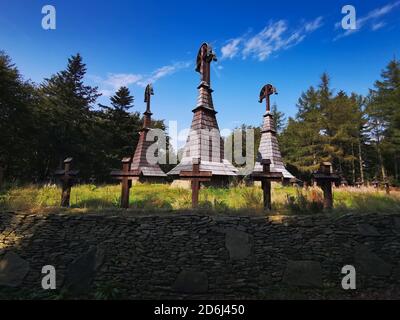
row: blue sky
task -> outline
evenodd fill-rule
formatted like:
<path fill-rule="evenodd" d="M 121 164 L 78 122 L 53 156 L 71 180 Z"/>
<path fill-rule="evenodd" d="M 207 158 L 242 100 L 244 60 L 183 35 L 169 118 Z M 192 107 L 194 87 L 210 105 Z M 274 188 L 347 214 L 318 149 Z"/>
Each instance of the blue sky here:
<path fill-rule="evenodd" d="M 271 83 L 277 87 L 279 94 L 273 98 L 282 112 L 291 117 L 296 113 L 296 102 L 302 91 L 318 83 L 320 75 L 325 71 L 331 75 L 333 88 L 365 94 L 379 76 L 381 71 L 394 56 L 400 57 L 400 0 L 384 1 L 264 1 L 170 0 L 112 1 L 0 0 L 0 48 L 10 55 L 24 76 L 38 83 L 65 67 L 67 58 L 80 51 L 88 68 L 87 82 L 100 88 L 105 95 L 98 102 L 106 103 L 109 95 L 120 85 L 128 85 L 136 99 L 135 109 L 141 112 L 146 108 L 143 99 L 144 85 L 151 80 L 154 84 L 155 95 L 152 108 L 156 118 L 178 121 L 178 130 L 189 126 L 192 118 L 191 110 L 195 107 L 199 76 L 194 70 L 194 63 L 199 46 L 205 41 L 212 44 L 219 59 L 213 66 L 212 75 L 213 96 L 220 128 L 233 128 L 243 123 L 257 125 L 261 123 L 264 106 L 258 103 L 258 94 L 264 84 Z M 356 7 L 358 30 L 349 33 L 337 26 L 343 16 L 341 9 L 346 3 Z M 45 30 L 41 28 L 42 7 L 47 4 L 54 5 L 57 11 L 57 30 Z"/>

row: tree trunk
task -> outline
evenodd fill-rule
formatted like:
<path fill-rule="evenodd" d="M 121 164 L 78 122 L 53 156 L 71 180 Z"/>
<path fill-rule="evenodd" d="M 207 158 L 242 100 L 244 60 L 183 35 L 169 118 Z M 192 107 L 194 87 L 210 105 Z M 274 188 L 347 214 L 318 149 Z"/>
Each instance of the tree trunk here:
<path fill-rule="evenodd" d="M 382 179 L 385 180 L 386 178 L 386 171 L 384 167 L 382 153 L 381 155 L 380 144 L 380 137 L 381 136 L 377 135 L 377 140 L 376 144 L 378 159 L 379 164 L 382 176 Z"/>
<path fill-rule="evenodd" d="M 4 176 L 4 170 L 5 172 L 3 165 L 0 164 L 0 189 L 2 188 Z"/>
<path fill-rule="evenodd" d="M 354 149 L 354 145 L 352 142 L 352 148 L 351 146 L 352 154 L 352 182 L 354 186 L 355 183 L 355 158 Z"/>
<path fill-rule="evenodd" d="M 359 139 L 358 144 L 358 152 L 359 160 L 360 174 L 361 182 L 365 183 L 364 179 L 364 175 L 363 162 L 362 154 L 361 143 L 361 139 Z"/>

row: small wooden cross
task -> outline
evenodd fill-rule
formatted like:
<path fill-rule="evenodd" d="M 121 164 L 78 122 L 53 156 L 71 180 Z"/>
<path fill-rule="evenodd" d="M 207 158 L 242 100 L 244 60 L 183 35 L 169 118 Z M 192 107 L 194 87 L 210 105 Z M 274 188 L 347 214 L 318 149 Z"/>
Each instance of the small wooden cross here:
<path fill-rule="evenodd" d="M 376 190 L 377 192 L 379 189 L 379 185 L 380 183 L 376 177 L 375 177 L 373 181 L 371 183 Z"/>
<path fill-rule="evenodd" d="M 254 172 L 251 174 L 251 178 L 256 181 L 261 181 L 263 192 L 263 197 L 264 207 L 267 211 L 272 209 L 271 192 L 271 181 L 281 181 L 283 178 L 283 174 L 280 172 L 271 172 L 270 167 L 271 163 L 271 159 L 262 159 L 260 164 L 264 167 L 262 172 Z"/>
<path fill-rule="evenodd" d="M 112 171 L 110 175 L 119 180 L 121 180 L 121 204 L 120 202 L 121 207 L 126 209 L 129 208 L 129 197 L 130 189 L 132 186 L 132 178 L 137 177 L 139 177 L 141 173 L 140 170 L 130 170 L 130 167 L 132 162 L 132 158 L 130 157 L 126 157 L 122 159 L 122 171 L 118 170 Z"/>
<path fill-rule="evenodd" d="M 69 207 L 70 205 L 70 200 L 71 188 L 75 181 L 76 177 L 79 172 L 78 170 L 71 170 L 71 169 L 73 158 L 69 157 L 64 160 L 64 169 L 56 170 L 55 172 L 55 176 L 59 177 L 62 182 L 62 186 L 61 205 L 63 207 Z"/>
<path fill-rule="evenodd" d="M 323 190 L 324 198 L 324 208 L 329 210 L 333 208 L 333 200 L 332 183 L 337 182 L 341 180 L 339 176 L 333 173 L 332 164 L 329 162 L 322 162 L 318 171 L 312 175 L 314 180 L 316 181 L 318 186 Z"/>
<path fill-rule="evenodd" d="M 180 172 L 180 176 L 182 179 L 191 180 L 192 194 L 192 208 L 196 208 L 198 205 L 199 192 L 200 186 L 200 182 L 209 181 L 211 180 L 212 172 L 210 171 L 200 171 L 200 164 L 201 162 L 199 158 L 194 158 L 192 164 L 192 171 L 182 171 Z"/>
<path fill-rule="evenodd" d="M 388 194 L 389 196 L 390 192 L 390 184 L 388 180 L 384 180 L 383 184 L 384 184 L 386 194 Z"/>

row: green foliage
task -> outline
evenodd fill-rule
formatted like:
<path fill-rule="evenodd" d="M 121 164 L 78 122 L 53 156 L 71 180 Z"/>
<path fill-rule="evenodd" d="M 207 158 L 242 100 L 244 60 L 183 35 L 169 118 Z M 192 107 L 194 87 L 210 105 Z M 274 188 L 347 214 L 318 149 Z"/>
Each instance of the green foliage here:
<path fill-rule="evenodd" d="M 250 187 L 240 186 L 229 188 L 201 188 L 200 193 L 198 211 L 219 214 L 239 213 L 264 214 L 262 192 L 259 186 Z M 159 212 L 184 211 L 191 210 L 191 191 L 179 188 L 173 188 L 168 185 L 158 184 L 137 184 L 132 187 L 130 198 L 130 210 L 137 212 Z M 333 213 L 344 213 L 348 212 L 365 213 L 377 212 L 392 213 L 400 211 L 400 194 L 394 190 L 390 196 L 382 190 L 378 192 L 373 188 L 358 189 L 354 188 L 341 188 L 334 191 L 334 208 Z M 28 211 L 59 210 L 61 190 L 54 186 L 46 186 L 40 187 L 32 185 L 24 187 L 10 187 L 0 194 L 0 210 L 15 210 Z M 273 214 L 295 215 L 300 214 L 314 214 L 323 212 L 322 193 L 319 188 L 310 188 L 303 190 L 292 187 L 283 187 L 275 184 L 272 191 L 273 207 Z M 79 185 L 72 188 L 71 197 L 71 211 L 82 212 L 106 212 L 113 211 L 122 212 L 119 208 L 121 190 L 119 185 L 106 185 L 97 187 L 93 185 Z"/>
<path fill-rule="evenodd" d="M 94 177 L 97 182 L 109 182 L 111 169 L 120 167 L 122 157 L 133 155 L 138 139 L 138 131 L 142 126 L 140 112 L 128 112 L 133 106 L 134 98 L 127 87 L 121 87 L 110 99 L 111 107 L 105 106 L 95 109 L 97 99 L 100 95 L 97 88 L 86 85 L 84 81 L 87 69 L 79 53 L 70 57 L 65 68 L 37 85 L 24 81 L 18 70 L 7 55 L 0 51 L 0 185 L 1 187 L 3 172 L 6 180 L 14 182 L 47 182 L 51 180 L 56 169 L 61 167 L 63 160 L 67 157 L 73 157 L 80 170 L 80 177 L 84 182 Z M 158 128 L 165 128 L 163 121 L 154 119 L 153 125 Z"/>
<path fill-rule="evenodd" d="M 113 300 L 120 299 L 122 296 L 120 289 L 119 291 L 119 286 L 117 283 L 113 282 L 108 282 L 110 283 L 105 283 L 97 285 L 94 291 L 94 299 L 99 300 Z"/>
<path fill-rule="evenodd" d="M 321 213 L 323 210 L 323 198 L 321 194 L 315 190 L 313 190 L 308 194 L 297 189 L 296 192 L 296 196 L 287 195 L 287 206 L 291 214 L 310 214 Z"/>

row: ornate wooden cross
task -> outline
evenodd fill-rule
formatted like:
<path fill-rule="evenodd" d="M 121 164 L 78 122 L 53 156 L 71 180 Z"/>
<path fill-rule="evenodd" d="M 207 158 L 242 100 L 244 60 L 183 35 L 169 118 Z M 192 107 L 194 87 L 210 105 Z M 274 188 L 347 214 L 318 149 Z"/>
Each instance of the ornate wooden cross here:
<path fill-rule="evenodd" d="M 55 172 L 55 176 L 60 178 L 62 185 L 61 206 L 64 207 L 69 207 L 70 205 L 70 200 L 71 188 L 75 181 L 76 177 L 79 172 L 78 170 L 71 170 L 71 169 L 73 158 L 69 157 L 64 160 L 64 169 L 56 170 Z"/>
<path fill-rule="evenodd" d="M 341 179 L 339 175 L 333 173 L 332 164 L 329 162 L 322 162 L 318 171 L 312 174 L 312 178 L 316 181 L 318 186 L 323 190 L 324 198 L 324 208 L 329 210 L 333 208 L 333 200 L 332 183 L 341 181 Z"/>
<path fill-rule="evenodd" d="M 192 207 L 194 208 L 198 206 L 199 191 L 200 187 L 200 182 L 209 181 L 211 180 L 212 172 L 210 171 L 200 171 L 200 162 L 201 162 L 199 158 L 194 158 L 193 160 L 193 164 L 192 171 L 182 171 L 180 172 L 180 176 L 182 179 L 191 180 L 192 194 Z"/>
<path fill-rule="evenodd" d="M 256 181 L 261 181 L 263 192 L 263 196 L 264 208 L 268 210 L 272 210 L 271 191 L 271 181 L 281 181 L 283 178 L 283 174 L 280 172 L 271 172 L 270 167 L 271 163 L 271 159 L 262 159 L 261 162 L 263 169 L 261 172 L 254 172 L 251 174 L 251 178 Z"/>
<path fill-rule="evenodd" d="M 196 63 L 196 71 L 200 73 L 201 75 L 201 81 L 203 81 L 207 83 L 211 88 L 210 77 L 210 66 L 212 61 L 217 61 L 217 58 L 215 53 L 210 45 L 206 43 L 203 43 L 200 48 L 197 56 Z"/>
<path fill-rule="evenodd" d="M 130 170 L 130 167 L 132 162 L 132 158 L 131 157 L 127 157 L 122 159 L 122 171 L 118 170 L 112 171 L 110 175 L 119 180 L 121 180 L 121 202 L 120 204 L 121 208 L 125 208 L 125 209 L 129 208 L 129 197 L 130 189 L 132 186 L 132 179 L 135 177 L 139 177 L 141 173 L 139 170 Z"/>
<path fill-rule="evenodd" d="M 274 88 L 271 84 L 267 84 L 261 89 L 259 101 L 261 104 L 264 98 L 266 99 L 266 111 L 269 112 L 270 110 L 270 96 L 273 94 L 278 94 L 278 93 L 275 87 Z"/>
<path fill-rule="evenodd" d="M 151 107 L 151 95 L 154 95 L 154 91 L 152 85 L 150 84 L 149 83 L 146 87 L 145 92 L 144 101 L 146 104 L 146 110 L 144 113 L 144 118 L 143 127 L 145 128 L 149 128 L 151 124 L 151 115 L 152 115 L 150 107 Z"/>

